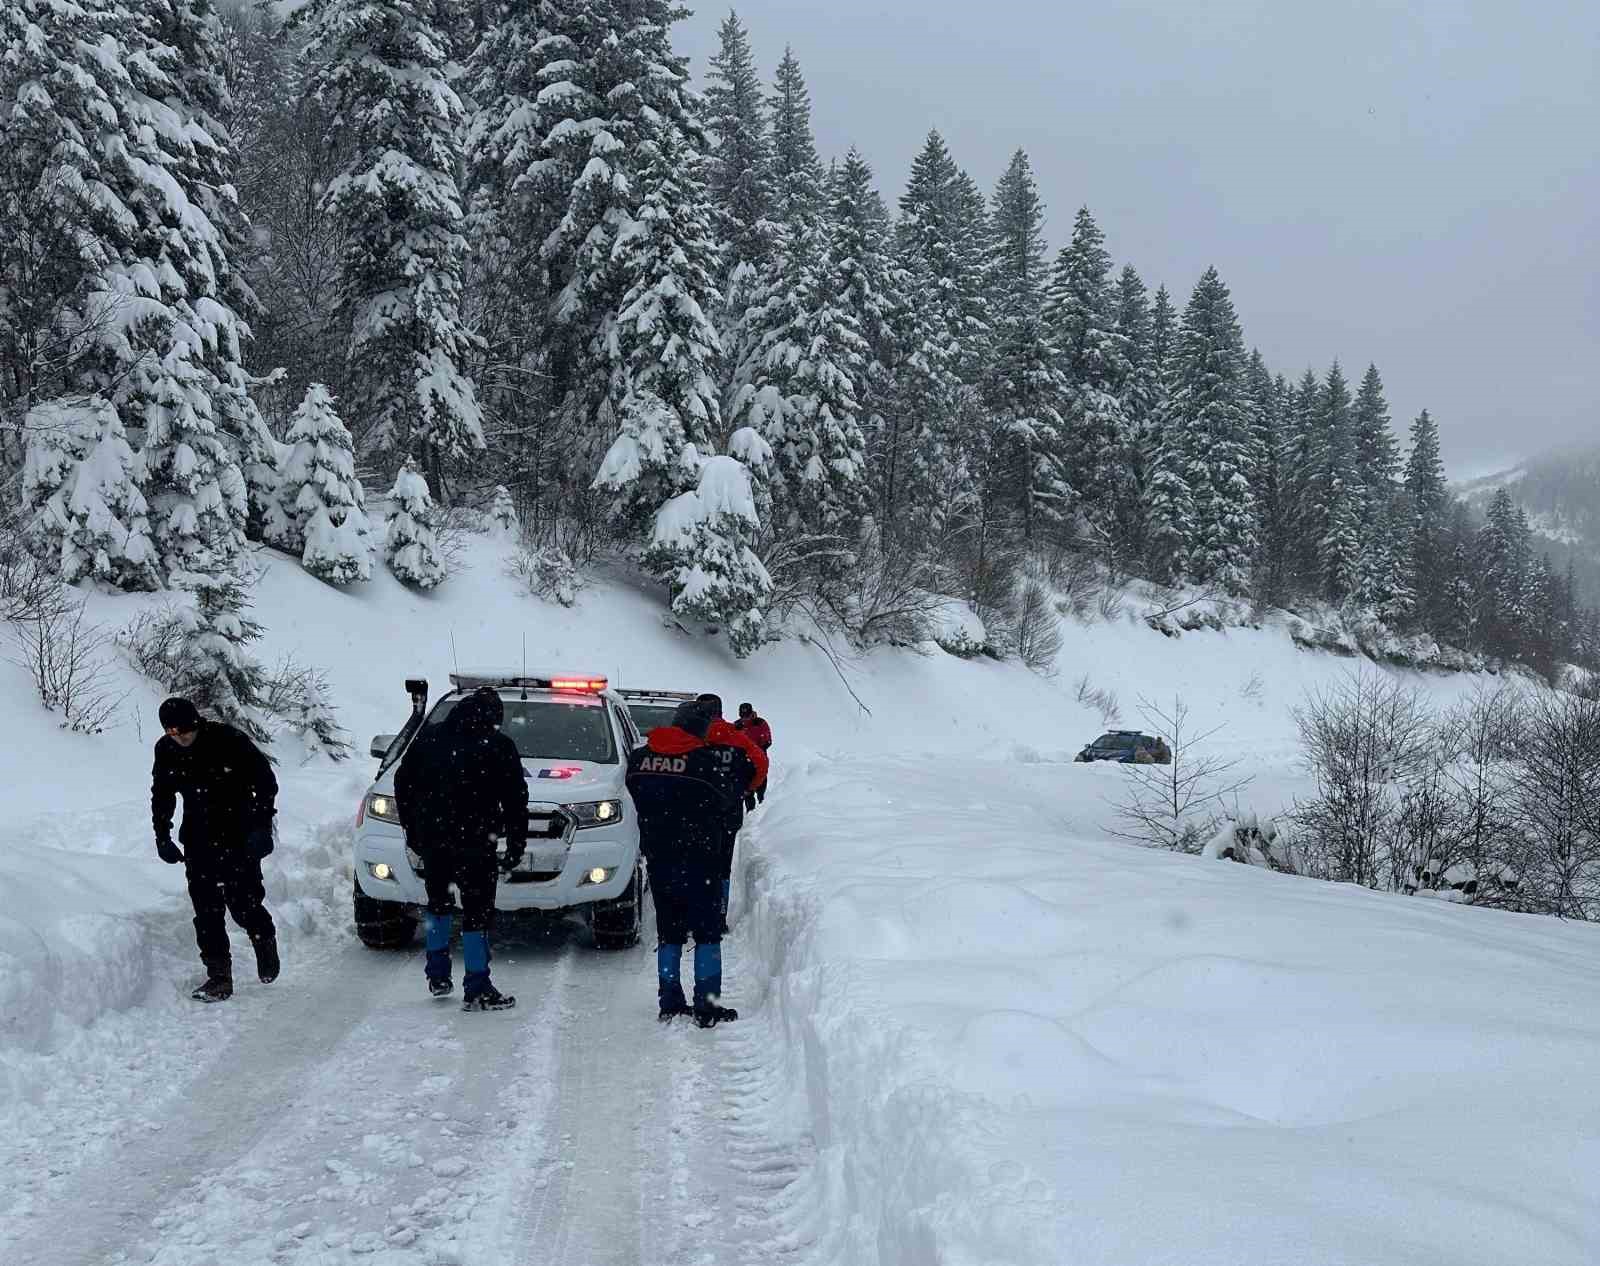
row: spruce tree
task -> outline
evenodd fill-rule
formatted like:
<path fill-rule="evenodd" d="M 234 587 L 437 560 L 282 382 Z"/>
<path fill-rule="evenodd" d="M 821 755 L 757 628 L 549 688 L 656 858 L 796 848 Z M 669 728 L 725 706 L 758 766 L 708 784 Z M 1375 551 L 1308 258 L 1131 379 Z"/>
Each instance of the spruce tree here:
<path fill-rule="evenodd" d="M 313 384 L 293 415 L 286 441 L 293 447 L 281 474 L 280 499 L 288 530 L 275 545 L 300 554 L 306 571 L 330 583 L 343 584 L 371 579 L 372 530 L 365 513 L 364 492 L 355 471 L 351 437 L 337 413 L 331 396 L 323 384 Z"/>
<path fill-rule="evenodd" d="M 1212 267 L 1201 278 L 1186 309 L 1176 354 L 1167 425 L 1180 433 L 1172 438 L 1174 447 L 1181 446 L 1184 463 L 1181 473 L 1193 503 L 1192 529 L 1185 552 L 1189 578 L 1239 595 L 1246 591 L 1249 565 L 1256 552 L 1256 508 L 1249 478 L 1251 438 L 1242 360 L 1242 336 L 1226 286 Z"/>
<path fill-rule="evenodd" d="M 741 460 L 729 455 L 705 458 L 696 472 L 695 486 L 669 501 L 656 517 L 652 540 L 644 556 L 647 566 L 669 580 L 673 611 L 679 617 L 725 628 L 731 648 L 742 658 L 758 647 L 764 638 L 763 606 L 772 588 L 770 577 L 752 547 L 760 525 L 750 468 L 762 462 L 748 451 Z"/>
<path fill-rule="evenodd" d="M 595 486 L 620 494 L 619 508 L 635 530 L 641 530 L 657 509 L 692 484 L 693 472 L 683 465 L 687 447 L 706 452 L 721 428 L 716 369 L 721 345 L 708 313 L 715 311 L 717 258 L 698 169 L 698 156 L 686 148 L 680 135 L 669 129 L 653 142 L 653 156 L 639 183 L 644 199 L 618 235 L 611 263 L 623 294 L 608 336 L 612 349 L 611 396 L 622 426 L 600 467 Z"/>
<path fill-rule="evenodd" d="M 238 728 L 260 744 L 271 740 L 258 716 L 266 686 L 266 672 L 249 651 L 249 644 L 260 637 L 261 626 L 245 614 L 250 602 L 243 581 L 230 570 L 209 573 L 181 573 L 175 582 L 194 592 L 194 607 L 184 610 L 183 678 L 172 687 L 193 701 L 203 711 Z"/>
<path fill-rule="evenodd" d="M 777 229 L 773 219 L 773 151 L 762 88 L 746 27 L 732 10 L 719 28 L 719 51 L 709 62 L 703 121 L 714 140 L 709 156 L 707 182 L 718 238 L 723 247 L 723 279 L 741 264 L 759 268 L 769 262 Z"/>
<path fill-rule="evenodd" d="M 1400 461 L 1379 373 L 1375 365 L 1368 365 L 1353 406 L 1352 421 L 1352 436 L 1354 471 L 1364 499 L 1363 524 L 1368 524 L 1382 509 L 1393 489 L 1394 481 L 1400 469 Z"/>
<path fill-rule="evenodd" d="M 147 359 L 133 371 L 130 405 L 144 420 L 144 443 L 139 455 L 138 479 L 149 507 L 149 518 L 162 569 L 172 584 L 177 573 L 232 577 L 245 544 L 243 528 L 248 508 L 245 480 L 228 447 L 223 443 L 211 414 L 212 397 L 208 376 L 178 347 L 161 360 Z"/>
<path fill-rule="evenodd" d="M 1061 407 L 1066 387 L 1044 315 L 1046 276 L 1043 207 L 1026 153 L 1018 149 L 998 184 L 993 201 L 994 248 L 988 271 L 992 282 L 994 338 L 984 393 L 1013 454 L 1010 481 L 1017 497 L 1024 535 L 1031 538 L 1046 526 L 1064 524 L 1073 509 L 1073 492 L 1067 473 Z"/>
<path fill-rule="evenodd" d="M 413 460 L 408 460 L 397 475 L 390 496 L 394 506 L 387 524 L 384 555 L 388 569 L 403 583 L 424 590 L 434 588 L 445 579 L 447 573 L 439 548 L 435 528 L 437 513 L 425 478 Z M 509 493 L 505 501 L 509 509 Z"/>
<path fill-rule="evenodd" d="M 42 553 L 57 559 L 61 579 L 69 584 L 87 579 L 127 591 L 154 590 L 161 584 L 144 498 L 137 485 L 138 464 L 115 408 L 101 396 L 79 402 L 55 401 L 35 406 L 23 422 L 29 439 L 22 477 L 23 509 L 29 513 L 28 532 Z"/>
<path fill-rule="evenodd" d="M 1126 454 L 1130 438 L 1118 391 L 1129 373 L 1124 341 L 1116 331 L 1110 276 L 1111 261 L 1101 232 L 1087 208 L 1079 208 L 1070 243 L 1059 253 L 1052 276 L 1045 315 L 1058 350 L 1065 393 L 1065 433 L 1069 474 L 1093 533 L 1114 543 L 1117 525 L 1125 520 L 1136 495 Z"/>
<path fill-rule="evenodd" d="M 1443 552 L 1448 496 L 1437 426 L 1426 409 L 1413 422 L 1410 432 L 1410 448 L 1405 471 L 1404 485 L 1410 512 L 1410 583 L 1415 595 L 1417 612 L 1425 627 L 1436 627 L 1442 616 L 1446 595 L 1442 582 Z"/>
<path fill-rule="evenodd" d="M 307 30 L 313 89 L 333 113 L 333 138 L 350 156 L 325 193 L 325 203 L 342 225 L 347 240 L 341 285 L 350 334 L 349 361 L 363 404 L 360 425 L 363 447 L 423 457 L 438 484 L 446 462 L 461 462 L 485 447 L 480 404 L 467 367 L 476 343 L 464 317 L 462 285 L 467 249 L 462 201 L 457 182 L 466 112 L 451 82 L 447 32 L 438 26 L 439 10 L 429 0 L 312 0 L 291 19 Z"/>
<path fill-rule="evenodd" d="M 813 215 L 821 209 L 823 194 L 823 173 L 812 134 L 810 94 L 792 48 L 787 47 L 777 70 L 769 105 L 772 128 L 772 180 L 776 217 L 788 232 L 801 217 Z"/>

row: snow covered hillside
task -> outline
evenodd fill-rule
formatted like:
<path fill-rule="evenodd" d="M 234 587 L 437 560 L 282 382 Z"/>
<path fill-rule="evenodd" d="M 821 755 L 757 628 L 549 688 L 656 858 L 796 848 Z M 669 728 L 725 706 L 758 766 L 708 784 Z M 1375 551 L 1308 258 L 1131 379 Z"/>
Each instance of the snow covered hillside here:
<path fill-rule="evenodd" d="M 354 810 L 373 766 L 280 752 L 281 845 L 268 862 L 268 900 L 283 933 L 284 977 L 208 1009 L 186 1000 L 197 974 L 180 871 L 154 858 L 146 799 L 157 689 L 129 674 L 121 726 L 92 739 L 54 729 L 19 667 L 0 666 L 14 738 L 0 755 L 9 813 L 0 830 L 0 1165 L 0 1238 L 7 1261 L 458 1264 L 979 1263 L 1591 1263 L 1600 1258 L 1600 929 L 1306 881 L 1109 841 L 1122 766 L 1071 764 L 1071 754 L 1106 727 L 1096 697 L 1136 727 L 1138 697 L 1184 701 L 1254 778 L 1239 805 L 1271 813 L 1301 792 L 1290 705 L 1350 670 L 1350 662 L 1297 650 L 1281 629 L 1160 635 L 1135 622 L 1068 626 L 1054 680 L 1009 664 L 884 649 L 845 666 L 848 687 L 819 649 L 791 641 L 742 661 L 662 623 L 660 600 L 618 575 L 600 577 L 570 611 L 524 597 L 504 575 L 500 544 L 472 537 L 464 567 L 425 597 L 380 572 L 371 584 L 338 592 L 276 554 L 255 593 L 263 659 L 288 654 L 324 669 L 357 749 L 404 719 L 407 674 L 443 685 L 452 664 L 520 664 L 582 670 L 628 685 L 709 690 L 754 702 L 775 727 L 775 786 L 742 843 L 726 971 L 740 1022 L 706 1033 L 656 1024 L 650 947 L 603 957 L 567 929 L 502 929 L 495 979 L 522 1000 L 508 1015 L 466 1016 L 425 997 L 419 952 L 367 952 L 350 932 L 348 851 Z M 93 618 L 120 627 L 150 598 L 93 598 Z M 1467 678 L 1414 677 L 1441 704 L 1471 688 Z"/>

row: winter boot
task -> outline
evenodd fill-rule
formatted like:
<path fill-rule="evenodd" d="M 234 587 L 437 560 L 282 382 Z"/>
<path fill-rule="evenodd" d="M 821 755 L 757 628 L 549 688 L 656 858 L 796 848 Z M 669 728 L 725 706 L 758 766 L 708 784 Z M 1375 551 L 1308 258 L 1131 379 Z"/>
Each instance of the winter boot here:
<path fill-rule="evenodd" d="M 208 975 L 206 980 L 192 992 L 191 999 L 205 1003 L 214 1003 L 231 999 L 233 989 L 230 968 L 207 966 Z"/>
<path fill-rule="evenodd" d="M 502 994 L 491 985 L 486 985 L 482 990 L 464 999 L 462 1011 L 493 1011 L 506 1010 L 515 1006 L 516 1000 L 514 996 Z"/>
<path fill-rule="evenodd" d="M 710 1028 L 721 1022 L 737 1020 L 737 1011 L 719 1005 L 722 987 L 721 948 L 718 943 L 702 944 L 697 943 L 695 949 L 694 1017 L 699 1028 Z"/>
<path fill-rule="evenodd" d="M 704 1002 L 696 1005 L 692 1010 L 697 1026 L 703 1029 L 711 1028 L 722 1022 L 730 1022 L 739 1019 L 737 1010 L 709 1002 Z"/>
<path fill-rule="evenodd" d="M 693 1015 L 693 1010 L 685 997 L 680 982 L 661 983 L 659 990 L 659 1002 L 658 1021 L 666 1023 L 677 1017 Z"/>
<path fill-rule="evenodd" d="M 454 988 L 452 979 L 448 976 L 442 977 L 429 977 L 428 982 L 428 988 L 431 996 L 437 998 L 444 997 L 452 993 Z"/>
<path fill-rule="evenodd" d="M 253 942 L 255 950 L 259 980 L 264 984 L 269 984 L 276 980 L 280 972 L 280 963 L 275 936 L 266 936 Z"/>

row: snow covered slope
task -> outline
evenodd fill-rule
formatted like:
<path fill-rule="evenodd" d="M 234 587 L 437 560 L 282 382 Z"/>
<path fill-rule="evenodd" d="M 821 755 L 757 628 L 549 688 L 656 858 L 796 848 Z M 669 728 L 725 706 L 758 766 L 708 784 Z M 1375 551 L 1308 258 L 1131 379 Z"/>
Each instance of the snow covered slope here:
<path fill-rule="evenodd" d="M 123 728 L 92 739 L 53 730 L 16 667 L 0 665 L 0 691 L 17 737 L 0 755 L 11 813 L 0 827 L 1 1162 L 15 1178 L 0 1199 L 0 1243 L 124 1247 L 133 1261 L 341 1261 L 362 1250 L 387 1263 L 542 1261 L 893 1263 L 1585 1262 L 1600 1260 L 1600 1016 L 1596 929 L 1367 893 L 1107 842 L 1111 798 L 1126 770 L 1069 761 L 1105 724 L 1077 684 L 1115 696 L 1122 725 L 1138 725 L 1137 697 L 1182 697 L 1257 776 L 1242 804 L 1270 812 L 1297 792 L 1291 704 L 1352 665 L 1297 650 L 1278 629 L 1163 637 L 1136 623 L 1068 627 L 1057 678 L 934 652 L 880 651 L 846 666 L 849 688 L 820 650 L 790 642 L 743 662 L 663 624 L 659 598 L 604 576 L 568 612 L 516 593 L 492 541 L 476 538 L 463 572 L 426 597 L 388 579 L 339 593 L 276 555 L 256 594 L 267 660 L 286 652 L 325 669 L 357 747 L 404 719 L 403 677 L 421 672 L 442 688 L 452 661 L 527 664 L 606 673 L 623 685 L 705 690 L 752 701 L 774 723 L 776 785 L 743 844 L 727 975 L 744 1020 L 711 1034 L 659 1030 L 646 952 L 610 959 L 514 940 L 496 970 L 525 1006 L 478 1027 L 429 1008 L 413 961 L 356 947 L 347 927 L 349 824 L 372 762 L 298 764 L 282 751 L 282 844 L 268 864 L 270 903 L 285 930 L 285 978 L 269 990 L 247 984 L 229 1008 L 197 1009 L 183 997 L 195 974 L 180 873 L 153 858 L 146 801 L 156 690 L 131 678 Z M 147 599 L 93 599 L 94 617 L 119 626 Z M 1415 677 L 1443 702 L 1471 686 L 1463 678 Z"/>

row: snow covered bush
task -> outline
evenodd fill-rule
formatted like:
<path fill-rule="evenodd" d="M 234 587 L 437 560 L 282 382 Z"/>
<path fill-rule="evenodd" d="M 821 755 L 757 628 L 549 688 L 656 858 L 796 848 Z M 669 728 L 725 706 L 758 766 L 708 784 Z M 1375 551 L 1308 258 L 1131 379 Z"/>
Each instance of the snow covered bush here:
<path fill-rule="evenodd" d="M 397 476 L 390 495 L 395 506 L 387 525 L 385 541 L 385 560 L 392 573 L 404 583 L 423 589 L 433 588 L 446 578 L 446 570 L 436 533 L 438 514 L 425 479 L 412 460 L 408 460 Z"/>
<path fill-rule="evenodd" d="M 86 578 L 124 590 L 147 591 L 159 588 L 160 579 L 145 499 L 138 486 L 139 462 L 129 444 L 118 411 L 102 396 L 80 401 L 53 401 L 30 410 L 24 426 L 29 439 L 23 473 L 23 504 L 32 511 L 32 533 L 39 548 L 56 559 L 61 579 L 70 585 Z"/>
<path fill-rule="evenodd" d="M 260 663 L 251 656 L 246 647 L 260 636 L 260 625 L 244 615 L 249 602 L 243 582 L 236 574 L 211 575 L 180 573 L 174 580 L 195 593 L 195 605 L 178 612 L 184 636 L 183 650 L 176 661 L 183 675 L 167 687 L 190 698 L 204 712 L 233 725 L 260 742 L 270 741 L 270 735 L 258 718 L 267 676 Z"/>
<path fill-rule="evenodd" d="M 668 501 L 657 514 L 652 539 L 643 559 L 648 567 L 669 581 L 673 611 L 678 617 L 726 628 L 730 647 L 743 658 L 764 641 L 764 602 L 771 589 L 771 578 L 750 546 L 758 523 L 750 469 L 730 455 L 694 459 L 700 471 L 695 488 Z"/>
<path fill-rule="evenodd" d="M 532 596 L 568 607 L 575 605 L 578 594 L 583 587 L 583 578 L 570 556 L 558 545 L 536 543 L 527 539 L 507 559 L 507 573 L 521 581 Z"/>
<path fill-rule="evenodd" d="M 503 485 L 497 485 L 494 491 L 490 514 L 491 520 L 502 535 L 509 539 L 514 539 L 520 534 L 521 522 L 509 490 Z"/>
<path fill-rule="evenodd" d="M 337 762 L 348 758 L 353 750 L 349 735 L 338 723 L 330 698 L 330 689 L 326 674 L 321 670 L 305 667 L 286 655 L 265 679 L 262 692 L 262 709 L 281 723 L 281 730 L 295 737 L 303 747 L 308 758 L 321 753 Z"/>
<path fill-rule="evenodd" d="M 351 436 L 336 413 L 332 396 L 323 384 L 312 384 L 292 417 L 287 439 L 293 448 L 282 472 L 279 490 L 280 518 L 274 519 L 275 538 L 269 542 L 290 552 L 300 553 L 306 571 L 335 585 L 371 579 L 372 530 L 365 513 L 364 492 L 355 471 Z"/>
<path fill-rule="evenodd" d="M 1293 874 L 1301 873 L 1302 863 L 1293 843 L 1292 833 L 1289 827 L 1272 818 L 1262 819 L 1253 812 L 1246 812 L 1227 822 L 1203 847 L 1200 854 L 1205 859 L 1228 860 Z"/>

